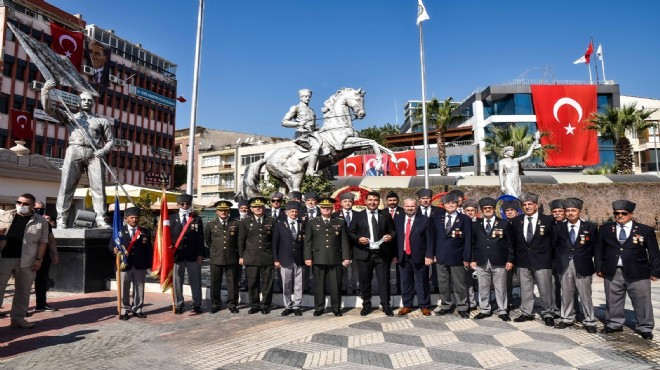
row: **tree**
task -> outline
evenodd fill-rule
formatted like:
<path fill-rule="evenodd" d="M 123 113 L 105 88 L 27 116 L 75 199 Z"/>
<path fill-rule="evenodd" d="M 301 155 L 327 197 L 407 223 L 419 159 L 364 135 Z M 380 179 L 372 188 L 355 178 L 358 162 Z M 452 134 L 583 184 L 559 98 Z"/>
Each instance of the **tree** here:
<path fill-rule="evenodd" d="M 390 148 L 386 143 L 385 137 L 391 135 L 400 133 L 400 127 L 396 125 L 390 123 L 386 123 L 385 125 L 380 127 L 376 126 L 369 127 L 358 131 L 359 137 L 370 139 L 375 141 L 382 146 Z"/>
<path fill-rule="evenodd" d="M 337 189 L 327 176 L 304 176 L 301 185 L 300 191 L 303 193 L 313 191 L 320 195 L 323 194 L 329 194 L 335 191 Z M 279 191 L 281 185 L 278 180 L 277 180 L 270 175 L 267 180 L 261 180 L 259 184 L 260 195 L 269 198 L 273 192 Z"/>
<path fill-rule="evenodd" d="M 462 117 L 452 114 L 457 105 L 450 96 L 441 103 L 435 96 L 430 101 L 426 103 L 427 119 L 427 128 L 431 127 L 435 127 L 436 140 L 438 153 L 438 166 L 440 170 L 440 174 L 445 177 L 448 173 L 446 149 L 445 134 L 451 123 L 458 121 Z M 422 111 L 420 107 L 415 113 L 415 118 L 421 122 L 413 125 L 414 128 L 421 125 L 422 115 Z"/>
<path fill-rule="evenodd" d="M 601 113 L 594 113 L 589 120 L 589 124 L 587 128 L 599 132 L 603 140 L 613 143 L 615 147 L 615 160 L 618 174 L 633 174 L 633 154 L 631 142 L 626 135 L 634 132 L 639 136 L 644 135 L 645 131 L 654 126 L 654 123 L 646 120 L 658 109 L 651 110 L 637 109 L 635 103 L 618 108 L 608 106 L 605 112 Z"/>
<path fill-rule="evenodd" d="M 175 189 L 179 189 L 181 186 L 187 182 L 187 166 L 182 164 L 175 164 L 174 167 L 173 182 L 174 180 L 173 185 Z"/>
<path fill-rule="evenodd" d="M 528 151 L 534 140 L 534 135 L 528 134 L 528 126 L 518 126 L 512 123 L 502 127 L 491 125 L 491 135 L 485 137 L 484 141 L 486 144 L 483 149 L 484 153 L 493 153 L 499 158 L 502 156 L 503 148 L 511 145 L 514 149 L 513 159 L 523 155 Z M 547 144 L 533 151 L 531 158 L 546 158 L 548 150 L 555 149 L 555 146 Z M 519 166 L 519 174 L 524 176 L 524 171 L 523 166 Z M 541 137 L 547 136 L 548 133 L 541 132 Z"/>

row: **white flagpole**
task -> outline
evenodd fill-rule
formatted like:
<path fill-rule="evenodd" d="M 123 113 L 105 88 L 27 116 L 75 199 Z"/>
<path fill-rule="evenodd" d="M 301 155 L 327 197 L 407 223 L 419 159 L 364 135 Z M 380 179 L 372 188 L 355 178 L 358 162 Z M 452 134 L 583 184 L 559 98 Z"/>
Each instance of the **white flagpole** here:
<path fill-rule="evenodd" d="M 425 69 L 424 48 L 423 37 L 422 22 L 419 22 L 420 53 L 421 75 L 422 97 L 422 124 L 423 134 L 424 156 L 424 180 L 425 188 L 429 189 L 429 174 L 428 165 L 429 161 L 428 144 L 427 119 L 426 101 L 425 86 Z"/>
<path fill-rule="evenodd" d="M 587 65 L 589 73 L 590 84 L 594 83 L 593 82 L 592 78 L 592 74 L 591 70 L 590 63 L 585 64 Z"/>
<path fill-rule="evenodd" d="M 193 86 L 191 106 L 191 113 L 189 135 L 189 145 L 187 171 L 186 192 L 189 194 L 194 196 L 193 187 L 193 178 L 195 162 L 194 154 L 195 152 L 195 136 L 196 126 L 197 100 L 200 64 L 203 23 L 204 0 L 200 0 L 199 3 L 198 20 L 198 24 L 196 40 L 196 52 L 194 66 Z"/>
<path fill-rule="evenodd" d="M 602 44 L 599 44 L 598 51 L 600 51 L 598 58 L 599 58 L 601 62 L 603 78 L 604 82 L 608 81 L 606 80 L 604 64 L 604 54 L 602 50 Z"/>

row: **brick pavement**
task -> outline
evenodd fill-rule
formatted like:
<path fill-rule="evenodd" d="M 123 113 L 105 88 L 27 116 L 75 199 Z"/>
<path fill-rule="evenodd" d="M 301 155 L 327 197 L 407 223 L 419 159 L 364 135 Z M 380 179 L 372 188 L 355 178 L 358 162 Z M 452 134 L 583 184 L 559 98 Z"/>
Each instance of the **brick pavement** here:
<path fill-rule="evenodd" d="M 329 314 L 314 318 L 309 310 L 301 317 L 281 317 L 276 309 L 269 315 L 248 315 L 245 308 L 237 316 L 223 310 L 213 315 L 206 312 L 200 315 L 187 311 L 182 315 L 172 315 L 170 294 L 147 293 L 145 311 L 149 318 L 124 321 L 117 320 L 115 291 L 87 294 L 49 294 L 49 302 L 62 309 L 58 312 L 36 313 L 29 320 L 37 325 L 32 329 L 10 329 L 8 318 L 0 319 L 0 369 L 46 369 L 59 368 L 102 369 L 147 368 L 170 369 L 280 369 L 321 368 L 352 369 L 400 368 L 513 369 L 527 368 L 544 369 L 597 369 L 601 368 L 660 369 L 660 331 L 656 330 L 654 341 L 642 340 L 627 327 L 624 332 L 612 335 L 588 334 L 580 325 L 562 330 L 545 327 L 540 320 L 521 323 L 505 323 L 494 317 L 482 320 L 463 320 L 455 314 L 442 317 L 424 317 L 416 310 L 405 318 L 386 317 L 379 310 L 365 317 L 359 316 L 359 309 L 348 309 L 340 319 Z M 597 316 L 603 317 L 604 301 L 602 280 L 596 278 L 594 284 L 594 304 L 597 308 Z M 660 282 L 655 282 L 652 294 L 656 318 L 660 321 Z M 5 298 L 5 311 L 9 308 L 11 296 Z M 511 317 L 519 316 L 519 310 L 514 310 Z"/>

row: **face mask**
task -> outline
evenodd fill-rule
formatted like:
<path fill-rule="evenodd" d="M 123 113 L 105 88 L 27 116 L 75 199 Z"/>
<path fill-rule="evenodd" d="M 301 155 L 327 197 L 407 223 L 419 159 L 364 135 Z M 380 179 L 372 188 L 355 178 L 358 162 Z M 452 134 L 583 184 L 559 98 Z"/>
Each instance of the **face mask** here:
<path fill-rule="evenodd" d="M 29 213 L 29 206 L 22 206 L 17 205 L 16 208 L 18 214 L 24 215 Z"/>
<path fill-rule="evenodd" d="M 45 209 L 41 208 L 38 209 L 36 208 L 32 210 L 34 211 L 34 212 L 38 214 L 43 216 L 45 213 Z"/>

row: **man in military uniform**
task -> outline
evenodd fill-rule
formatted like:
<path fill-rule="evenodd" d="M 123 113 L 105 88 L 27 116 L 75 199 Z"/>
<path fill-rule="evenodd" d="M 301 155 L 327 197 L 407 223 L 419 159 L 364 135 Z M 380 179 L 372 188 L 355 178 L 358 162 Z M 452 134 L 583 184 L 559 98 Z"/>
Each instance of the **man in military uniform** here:
<path fill-rule="evenodd" d="M 315 307 L 314 316 L 320 316 L 325 310 L 325 284 L 327 280 L 330 293 L 332 310 L 335 316 L 342 316 L 341 310 L 341 278 L 342 272 L 341 265 L 348 266 L 351 262 L 351 252 L 344 220 L 331 216 L 335 201 L 333 198 L 322 198 L 319 203 L 321 211 L 320 217 L 311 219 L 306 223 L 305 232 L 304 257 L 306 266 L 313 268 L 315 285 L 314 290 L 314 299 Z"/>
<path fill-rule="evenodd" d="M 175 314 L 182 314 L 184 310 L 184 302 L 183 289 L 185 274 L 187 270 L 193 301 L 193 311 L 198 314 L 202 312 L 201 307 L 202 302 L 201 281 L 201 266 L 203 261 L 204 243 L 203 220 L 191 211 L 192 205 L 192 196 L 188 194 L 181 194 L 177 196 L 177 205 L 180 210 L 176 213 L 169 216 L 171 240 L 175 249 L 174 254 L 174 260 L 173 283 L 176 303 Z"/>
<path fill-rule="evenodd" d="M 282 293 L 283 301 L 285 307 L 281 315 L 287 316 L 293 313 L 297 316 L 302 316 L 301 306 L 303 295 L 303 272 L 304 268 L 303 253 L 303 249 L 304 231 L 303 224 L 298 217 L 300 207 L 300 203 L 295 201 L 288 201 L 285 206 L 286 220 L 277 222 L 274 226 L 273 239 L 273 255 L 275 268 L 279 269 L 281 276 L 283 289 Z"/>
<path fill-rule="evenodd" d="M 215 313 L 221 309 L 221 289 L 223 272 L 224 272 L 227 289 L 227 307 L 231 313 L 238 313 L 238 282 L 239 280 L 238 247 L 237 241 L 238 237 L 238 221 L 230 218 L 230 210 L 232 203 L 228 201 L 221 201 L 216 204 L 216 213 L 217 217 L 208 223 L 205 229 L 205 241 L 210 250 L 211 290 L 212 305 L 211 313 Z"/>
<path fill-rule="evenodd" d="M 244 219 L 239 224 L 238 242 L 239 250 L 239 264 L 244 265 L 246 269 L 250 307 L 249 314 L 254 314 L 260 311 L 264 314 L 269 314 L 271 310 L 273 290 L 274 265 L 272 243 L 273 225 L 275 221 L 270 217 L 264 214 L 266 198 L 262 197 L 254 197 L 248 201 L 252 214 Z M 263 301 L 259 298 L 263 294 Z"/>
<path fill-rule="evenodd" d="M 125 224 L 122 230 L 122 244 L 125 248 L 127 252 L 125 268 L 120 273 L 122 288 L 122 309 L 123 313 L 118 317 L 122 320 L 128 320 L 130 312 L 134 317 L 143 318 L 148 317 L 143 313 L 144 295 L 144 291 L 147 269 L 152 268 L 153 246 L 153 241 L 151 233 L 149 229 L 138 226 L 140 214 L 140 207 L 132 207 L 126 209 L 124 215 Z M 116 255 L 119 251 L 111 241 L 111 248 Z M 131 286 L 132 284 L 133 290 L 131 296 Z"/>
<path fill-rule="evenodd" d="M 282 126 L 290 128 L 296 128 L 296 132 L 294 138 L 294 142 L 305 149 L 309 150 L 308 165 L 306 175 L 311 176 L 316 175 L 316 166 L 321 144 L 312 134 L 317 130 L 316 123 L 316 116 L 314 111 L 309 105 L 312 95 L 312 91 L 308 89 L 302 89 L 297 92 L 299 93 L 300 103 L 291 107 L 282 120 Z"/>

